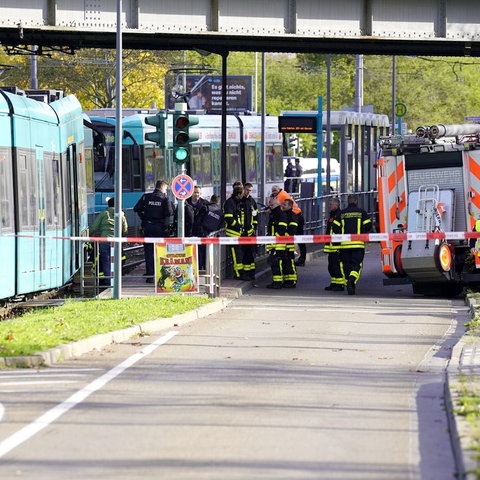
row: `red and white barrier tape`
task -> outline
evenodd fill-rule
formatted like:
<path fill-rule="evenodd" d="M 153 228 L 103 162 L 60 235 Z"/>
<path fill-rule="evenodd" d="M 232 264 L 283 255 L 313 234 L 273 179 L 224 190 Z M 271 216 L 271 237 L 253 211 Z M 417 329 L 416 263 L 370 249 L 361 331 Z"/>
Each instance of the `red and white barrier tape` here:
<path fill-rule="evenodd" d="M 407 240 L 466 240 L 480 238 L 480 232 L 411 232 L 409 233 L 381 233 L 359 234 L 329 235 L 302 235 L 288 236 L 224 237 L 187 237 L 183 238 L 177 237 L 123 237 L 119 238 L 111 237 L 90 237 L 74 236 L 70 237 L 56 236 L 15 235 L 19 238 L 40 238 L 87 241 L 92 242 L 148 243 L 177 244 L 193 244 L 240 245 L 261 245 L 277 243 L 305 243 L 316 244 L 346 242 L 352 241 L 371 242 L 394 241 L 401 242 Z"/>

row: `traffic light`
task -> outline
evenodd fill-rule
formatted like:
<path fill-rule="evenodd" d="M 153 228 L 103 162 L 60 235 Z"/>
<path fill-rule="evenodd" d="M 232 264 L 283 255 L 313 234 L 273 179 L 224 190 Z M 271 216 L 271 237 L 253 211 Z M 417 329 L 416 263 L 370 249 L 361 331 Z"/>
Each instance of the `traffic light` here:
<path fill-rule="evenodd" d="M 295 149 L 298 147 L 298 143 L 299 139 L 296 135 L 291 135 L 293 136 L 288 137 L 288 147 L 291 148 Z"/>
<path fill-rule="evenodd" d="M 297 139 L 298 143 L 298 152 L 299 154 L 302 150 L 303 146 L 303 142 L 302 138 L 298 137 Z"/>
<path fill-rule="evenodd" d="M 197 116 L 192 116 L 187 113 L 177 111 L 174 113 L 173 124 L 173 158 L 176 163 L 182 164 L 190 160 L 190 156 L 191 142 L 198 140 L 198 135 L 190 133 L 190 127 L 194 125 L 198 124 L 199 120 Z"/>
<path fill-rule="evenodd" d="M 152 126 L 156 127 L 156 132 L 150 132 L 145 134 L 145 139 L 153 142 L 157 144 L 159 148 L 164 148 L 168 145 L 167 128 L 167 113 L 164 111 L 160 111 L 154 116 L 149 116 L 145 117 L 145 123 Z"/>

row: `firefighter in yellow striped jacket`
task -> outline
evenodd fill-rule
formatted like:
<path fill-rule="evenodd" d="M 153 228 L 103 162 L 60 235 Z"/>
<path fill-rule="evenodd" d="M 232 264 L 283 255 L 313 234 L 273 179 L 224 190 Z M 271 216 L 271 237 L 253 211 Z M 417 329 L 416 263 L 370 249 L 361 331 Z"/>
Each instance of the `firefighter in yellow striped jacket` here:
<path fill-rule="evenodd" d="M 348 195 L 348 205 L 333 222 L 332 229 L 335 234 L 356 234 L 369 233 L 372 229 L 372 222 L 366 211 L 358 207 L 358 198 L 355 194 Z M 365 245 L 363 241 L 353 240 L 346 242 L 341 242 L 340 247 L 340 254 L 341 266 L 346 283 L 348 295 L 354 295 L 356 285 L 360 277 L 362 268 L 365 251 Z"/>
<path fill-rule="evenodd" d="M 266 286 L 267 288 L 276 289 L 281 289 L 283 285 L 283 273 L 284 259 L 287 245 L 279 243 L 268 244 L 266 248 L 269 253 L 269 259 L 272 275 L 272 283 Z M 285 235 L 288 227 L 288 220 L 287 216 L 283 211 L 280 203 L 277 198 L 272 197 L 269 201 L 270 214 L 267 229 L 267 235 L 276 237 Z"/>
<path fill-rule="evenodd" d="M 340 260 L 340 244 L 331 242 L 324 245 L 324 251 L 328 256 L 328 270 L 330 277 L 330 284 L 324 288 L 329 291 L 343 291 L 344 289 L 345 280 L 342 272 Z M 329 201 L 329 217 L 327 221 L 325 234 L 330 236 L 333 232 L 332 227 L 335 220 L 340 213 L 340 201 L 338 197 L 332 197 Z"/>
<path fill-rule="evenodd" d="M 283 288 L 295 288 L 297 283 L 297 273 L 295 263 L 295 243 L 287 243 L 285 246 L 285 251 L 282 264 Z M 281 205 L 281 209 L 284 213 L 287 226 L 285 234 L 287 236 L 293 236 L 297 234 L 299 224 L 298 215 L 293 212 L 293 199 L 285 199 Z"/>
<path fill-rule="evenodd" d="M 226 200 L 223 206 L 224 219 L 225 223 L 225 235 L 228 237 L 240 237 L 244 232 L 244 209 L 243 194 L 244 190 L 242 184 L 234 186 L 232 195 Z M 233 266 L 233 275 L 234 279 L 242 280 L 246 280 L 243 262 L 243 251 L 240 245 L 229 245 Z"/>

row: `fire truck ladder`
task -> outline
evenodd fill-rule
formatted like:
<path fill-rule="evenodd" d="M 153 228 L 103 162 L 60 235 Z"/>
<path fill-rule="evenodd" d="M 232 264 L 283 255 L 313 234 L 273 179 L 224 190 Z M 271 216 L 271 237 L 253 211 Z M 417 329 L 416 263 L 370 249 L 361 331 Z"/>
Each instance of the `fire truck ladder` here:
<path fill-rule="evenodd" d="M 416 232 L 433 232 L 436 226 L 436 220 L 437 208 L 440 197 L 440 193 L 438 185 L 423 185 L 419 187 L 418 194 L 418 198 L 416 211 L 417 215 L 416 222 Z"/>

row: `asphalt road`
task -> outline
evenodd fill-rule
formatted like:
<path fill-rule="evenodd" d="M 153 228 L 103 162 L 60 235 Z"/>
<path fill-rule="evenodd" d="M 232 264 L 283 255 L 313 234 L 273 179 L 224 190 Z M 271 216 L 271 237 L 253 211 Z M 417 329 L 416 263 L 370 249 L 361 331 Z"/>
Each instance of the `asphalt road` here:
<path fill-rule="evenodd" d="M 273 291 L 265 289 L 267 278 L 220 312 L 180 327 L 102 349 L 42 370 L 9 370 L 0 372 L 0 464 L 0 479 L 54 480 L 59 479 L 249 479 L 454 479 L 455 469 L 444 403 L 445 365 L 469 315 L 464 301 L 415 297 L 408 286 L 383 288 L 377 249 L 371 247 L 356 296 L 322 290 L 328 280 L 324 257 L 314 260 L 300 270 L 298 289 Z"/>

